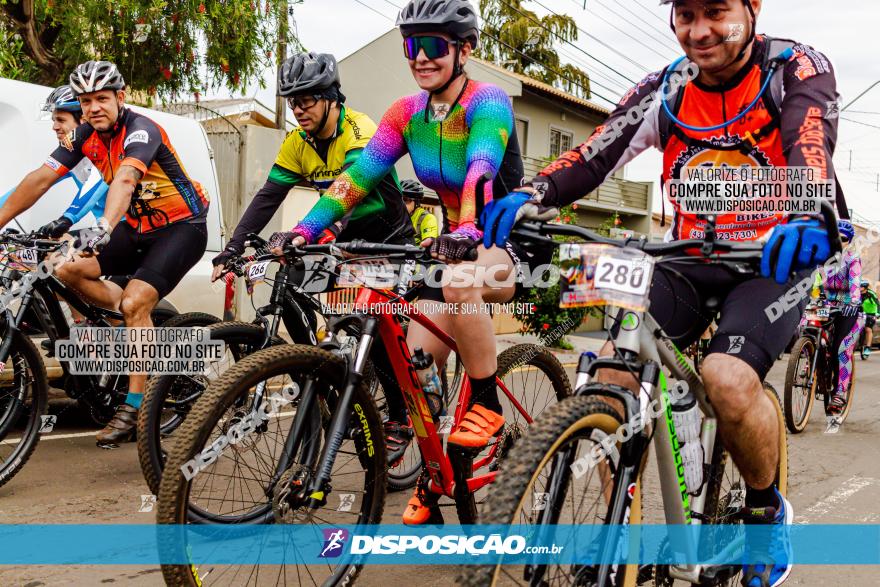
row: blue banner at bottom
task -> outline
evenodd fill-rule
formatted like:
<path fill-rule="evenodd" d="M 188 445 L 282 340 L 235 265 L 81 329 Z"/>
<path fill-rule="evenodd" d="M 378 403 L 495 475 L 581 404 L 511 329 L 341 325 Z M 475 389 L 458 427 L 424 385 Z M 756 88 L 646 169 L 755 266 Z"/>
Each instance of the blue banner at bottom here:
<path fill-rule="evenodd" d="M 880 565 L 880 525 L 708 526 L 679 526 L 649 525 L 622 527 L 581 525 L 537 526 L 453 525 L 416 527 L 400 525 L 357 526 L 301 525 L 0 525 L 0 565 L 46 564 L 124 564 L 147 565 L 167 564 L 268 565 L 295 564 L 497 564 L 698 564 L 711 565 L 756 563 L 775 559 L 781 549 L 789 549 L 794 564 Z"/>

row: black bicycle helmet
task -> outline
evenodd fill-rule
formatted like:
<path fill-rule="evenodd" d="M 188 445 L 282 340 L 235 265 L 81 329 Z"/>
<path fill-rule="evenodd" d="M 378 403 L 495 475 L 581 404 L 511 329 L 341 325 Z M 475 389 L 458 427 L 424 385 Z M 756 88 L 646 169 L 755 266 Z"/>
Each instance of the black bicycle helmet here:
<path fill-rule="evenodd" d="M 47 98 L 43 108 L 47 112 L 52 112 L 56 110 L 69 112 L 77 114 L 82 112 L 81 106 L 69 85 L 62 85 L 51 92 Z"/>
<path fill-rule="evenodd" d="M 105 90 L 120 90 L 125 89 L 125 82 L 121 74 L 113 63 L 106 61 L 89 61 L 79 65 L 70 76 L 69 83 L 74 96 Z"/>
<path fill-rule="evenodd" d="M 340 81 L 336 59 L 333 55 L 328 54 L 308 52 L 299 54 L 286 59 L 282 64 L 279 71 L 278 88 L 278 95 L 285 97 L 300 94 L 320 94 L 331 87 L 340 85 Z"/>
<path fill-rule="evenodd" d="M 479 28 L 477 12 L 469 0 L 411 0 L 402 10 L 397 17 L 396 23 L 404 37 L 419 33 L 437 31 L 446 33 L 456 39 L 470 41 L 473 49 L 477 48 L 479 41 Z"/>
<path fill-rule="evenodd" d="M 422 185 L 417 180 L 409 179 L 405 179 L 399 182 L 403 196 L 414 201 L 418 201 L 422 199 L 424 195 L 424 190 Z"/>

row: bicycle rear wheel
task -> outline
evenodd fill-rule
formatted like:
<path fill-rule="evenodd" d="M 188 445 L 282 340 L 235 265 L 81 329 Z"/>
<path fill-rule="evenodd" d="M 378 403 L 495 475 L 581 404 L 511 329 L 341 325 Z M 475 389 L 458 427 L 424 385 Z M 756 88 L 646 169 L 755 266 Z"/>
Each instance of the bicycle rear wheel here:
<path fill-rule="evenodd" d="M 207 327 L 211 340 L 221 340 L 226 346 L 226 353 L 220 361 L 212 364 L 210 374 L 194 375 L 160 375 L 149 378 L 138 415 L 137 445 L 139 460 L 144 477 L 152 493 L 158 493 L 166 453 L 174 434 L 207 386 L 209 381 L 217 378 L 233 364 L 262 347 L 267 332 L 259 325 L 242 322 L 219 322 Z M 190 319 L 179 326 L 195 326 Z M 275 339 L 272 344 L 283 344 L 282 339 Z M 175 318 L 181 318 L 192 315 L 182 315 Z"/>
<path fill-rule="evenodd" d="M 177 439 L 171 448 L 160 487 L 157 520 L 159 524 L 255 524 L 259 523 L 346 524 L 379 524 L 385 497 L 385 451 L 380 419 L 364 384 L 355 389 L 353 400 L 354 413 L 330 475 L 334 497 L 317 509 L 287 502 L 287 489 L 310 482 L 323 448 L 333 407 L 346 381 L 347 365 L 343 358 L 322 349 L 301 345 L 283 345 L 258 351 L 240 361 L 209 385 L 177 432 Z M 300 584 L 328 585 L 349 584 L 361 568 L 341 559 L 329 559 L 325 565 L 304 565 L 302 556 L 312 557 L 314 553 L 299 554 L 297 544 L 285 544 L 285 564 L 211 565 L 163 565 L 162 570 L 168 585 L 240 585 L 285 583 L 288 573 L 299 578 Z M 221 450 L 216 460 L 186 476 L 181 469 L 241 421 L 253 408 L 253 397 L 261 383 L 267 396 L 280 389 L 297 390 L 312 386 L 318 393 L 317 403 L 304 413 L 306 428 L 298 443 L 288 442 L 299 407 L 300 395 L 270 415 L 269 419 L 247 436 Z"/>
<path fill-rule="evenodd" d="M 814 400 L 819 374 L 815 373 L 816 367 L 813 363 L 816 352 L 815 341 L 809 337 L 800 337 L 792 348 L 786 374 L 784 390 L 785 405 L 784 412 L 786 425 L 791 433 L 796 434 L 804 430 L 809 420 Z"/>
<path fill-rule="evenodd" d="M 725 525 L 742 523 L 738 517 L 740 510 L 745 506 L 746 484 L 732 459 L 723 447 L 719 436 L 714 445 L 711 463 L 708 470 L 706 504 L 704 525 Z M 782 409 L 777 393 L 771 384 L 764 382 L 765 393 L 772 399 L 776 411 L 779 430 L 779 462 L 776 475 L 775 484 L 782 495 L 787 495 L 788 467 L 787 437 L 784 425 Z M 739 586 L 741 577 L 741 565 L 731 565 L 712 569 L 715 576 L 707 585 L 730 587 Z M 663 582 L 665 567 L 658 566 L 656 585 L 671 585 L 671 579 Z"/>
<path fill-rule="evenodd" d="M 610 495 L 618 468 L 619 454 L 617 449 L 607 453 L 602 451 L 603 459 L 579 476 L 572 473 L 571 465 L 591 452 L 602 440 L 616 432 L 621 423 L 617 412 L 608 404 L 589 397 L 579 396 L 565 399 L 549 407 L 521 441 L 511 451 L 508 466 L 501 471 L 481 512 L 481 524 L 603 524 L 607 515 L 607 499 Z M 589 584 L 596 568 L 567 564 L 550 564 L 531 567 L 499 564 L 463 567 L 459 580 L 464 586 Z M 639 524 L 641 519 L 640 490 L 637 486 L 630 513 L 630 523 Z M 626 567 L 620 585 L 630 578 L 634 586 L 636 568 Z"/>

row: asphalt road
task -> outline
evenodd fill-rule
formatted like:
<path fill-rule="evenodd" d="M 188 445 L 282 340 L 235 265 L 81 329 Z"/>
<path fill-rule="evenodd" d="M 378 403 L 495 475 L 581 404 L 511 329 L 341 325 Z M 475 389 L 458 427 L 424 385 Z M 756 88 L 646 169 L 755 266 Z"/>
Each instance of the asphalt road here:
<path fill-rule="evenodd" d="M 92 428 L 68 408 L 62 412 L 54 432 L 44 436 L 29 464 L 10 482 L 0 489 L 0 522 L 5 524 L 152 523 L 155 512 L 144 511 L 142 496 L 149 493 L 138 466 L 135 447 L 132 443 L 115 450 L 96 449 Z M 805 433 L 789 438 L 790 482 L 789 499 L 795 507 L 795 523 L 856 524 L 880 524 L 880 388 L 880 355 L 858 364 L 855 403 L 847 423 L 837 435 L 825 435 L 822 411 L 816 410 Z M 0 566 L 0 584 L 30 587 L 64 585 L 163 585 L 159 568 L 128 566 Z M 364 569 L 358 584 L 374 586 L 418 584 L 422 587 L 451 585 L 454 571 L 450 566 L 378 567 Z M 878 567 L 845 567 L 797 566 L 786 584 L 796 585 L 877 585 Z M 410 493 L 388 494 L 384 522 L 397 523 Z M 643 493 L 647 498 L 660 492 L 652 469 L 645 476 Z M 786 358 L 772 370 L 769 381 L 781 392 Z M 454 509 L 448 509 L 447 522 L 454 519 Z M 846 545 L 829 545 L 829 548 L 846 548 Z"/>

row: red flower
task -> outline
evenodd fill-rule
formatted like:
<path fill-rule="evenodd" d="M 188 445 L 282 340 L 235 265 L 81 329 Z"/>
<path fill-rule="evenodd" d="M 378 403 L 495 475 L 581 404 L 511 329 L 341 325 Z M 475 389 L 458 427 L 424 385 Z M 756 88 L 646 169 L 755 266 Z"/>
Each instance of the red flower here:
<path fill-rule="evenodd" d="M 566 216 L 563 217 L 563 222 L 568 223 L 572 222 L 571 221 L 571 216 L 566 215 Z"/>
<path fill-rule="evenodd" d="M 571 207 L 575 210 L 578 209 L 578 205 L 575 203 L 573 203 Z"/>
<path fill-rule="evenodd" d="M 542 329 L 544 330 L 548 330 L 550 327 L 551 326 L 547 323 L 543 323 L 542 325 Z"/>
<path fill-rule="evenodd" d="M 205 4 L 204 3 L 200 3 L 198 7 L 198 12 L 202 14 L 204 14 L 206 10 Z"/>
<path fill-rule="evenodd" d="M 238 86 L 240 81 L 240 76 L 237 72 L 233 77 L 233 81 L 234 85 Z"/>
<path fill-rule="evenodd" d="M 227 62 L 223 62 L 222 64 L 221 62 L 221 69 L 224 73 L 228 73 L 230 69 L 229 65 Z"/>
<path fill-rule="evenodd" d="M 166 80 L 170 80 L 172 76 L 172 74 L 171 70 L 166 67 L 162 67 L 161 72 L 162 74 Z"/>
<path fill-rule="evenodd" d="M 618 226 L 622 224 L 622 222 L 619 217 L 615 217 L 614 222 L 615 226 Z"/>

